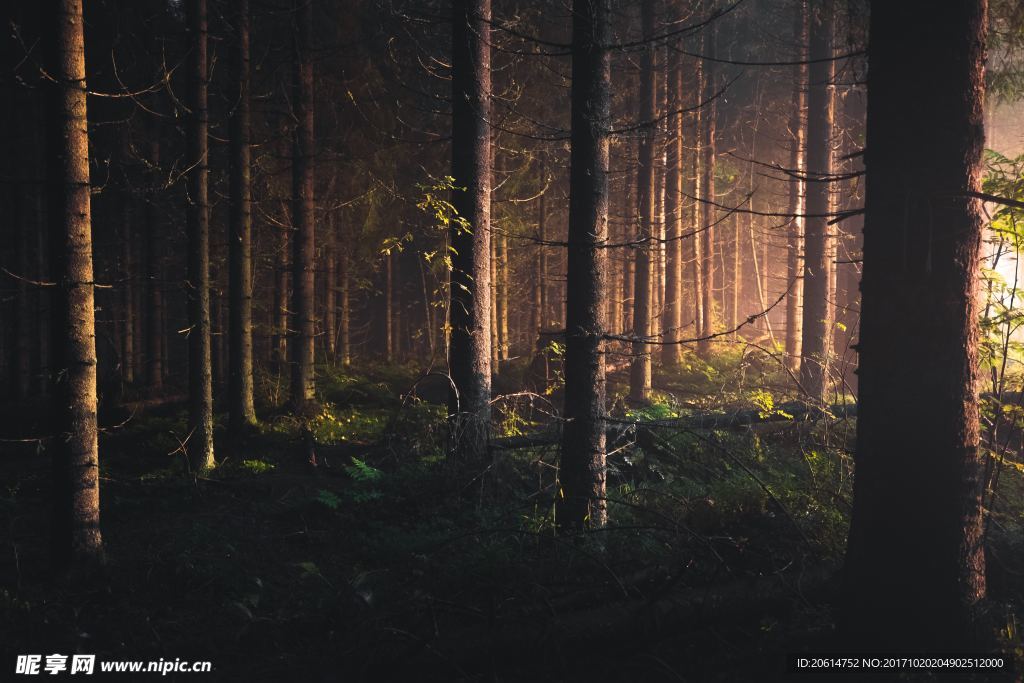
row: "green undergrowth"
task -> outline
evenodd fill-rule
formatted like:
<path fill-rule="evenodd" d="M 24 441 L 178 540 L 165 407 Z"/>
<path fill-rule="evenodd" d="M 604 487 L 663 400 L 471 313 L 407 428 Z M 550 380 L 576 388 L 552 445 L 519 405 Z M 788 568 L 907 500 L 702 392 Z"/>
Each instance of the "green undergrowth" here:
<path fill-rule="evenodd" d="M 690 378 L 681 373 L 656 391 L 648 407 L 619 406 L 608 447 L 608 527 L 588 534 L 555 533 L 561 485 L 555 444 L 496 450 L 487 462 L 458 462 L 446 457 L 444 406 L 405 395 L 423 373 L 408 367 L 319 368 L 320 412 L 302 421 L 279 405 L 261 404 L 259 425 L 233 444 L 219 421 L 216 434 L 218 467 L 198 479 L 185 474 L 179 449 L 187 437 L 187 418 L 180 406 L 140 415 L 101 436 L 103 534 L 110 560 L 105 577 L 90 590 L 45 581 L 45 462 L 23 461 L 0 490 L 0 510 L 11 516 L 0 544 L 0 610 L 21 652 L 87 651 L 113 658 L 209 658 L 226 674 L 221 680 L 296 680 L 330 668 L 351 680 L 392 680 L 406 666 L 422 680 L 474 679 L 430 651 L 450 640 L 470 642 L 484 631 L 559 617 L 667 596 L 708 595 L 738 583 L 832 571 L 840 565 L 850 513 L 854 420 L 785 420 L 732 430 L 692 430 L 672 421 L 710 410 L 753 409 L 773 414 L 786 398 L 756 385 L 752 369 L 740 355 L 711 361 L 721 383 L 700 384 L 730 398 L 727 407 L 702 394 L 672 389 Z M 693 632 L 666 633 L 623 654 L 591 652 L 598 673 L 617 677 L 627 663 L 642 672 L 652 657 L 699 680 L 743 680 L 761 659 L 713 666 L 707 653 L 756 652 L 787 651 L 796 633 L 829 633 L 833 619 L 826 600 L 809 594 L 798 606 L 768 613 L 753 611 Z M 1020 502 L 1024 497 L 1022 471 L 1005 463 L 992 517 L 993 548 L 1010 567 L 1023 558 Z M 494 437 L 552 432 L 551 406 L 537 399 L 496 402 Z M 501 680 L 573 680 L 568 660 L 533 662 Z"/>

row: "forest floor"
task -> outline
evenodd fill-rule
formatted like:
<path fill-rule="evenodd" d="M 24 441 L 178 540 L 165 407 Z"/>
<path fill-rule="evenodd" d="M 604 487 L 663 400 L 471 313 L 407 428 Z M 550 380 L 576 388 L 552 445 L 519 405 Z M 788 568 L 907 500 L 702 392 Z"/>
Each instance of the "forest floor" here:
<path fill-rule="evenodd" d="M 170 674 L 165 680 L 286 681 L 758 681 L 782 678 L 787 653 L 829 649 L 834 621 L 834 602 L 849 516 L 855 418 L 791 419 L 784 409 L 786 377 L 739 351 L 720 354 L 708 365 L 694 358 L 656 390 L 653 404 L 638 411 L 624 406 L 625 378 L 614 373 L 609 386 L 616 428 L 609 436 L 609 526 L 596 533 L 554 535 L 558 447 L 532 435 L 552 433 L 560 397 L 557 385 L 543 396 L 521 393 L 496 402 L 496 448 L 489 463 L 452 463 L 444 454 L 443 387 L 419 381 L 420 399 L 408 394 L 421 375 L 411 367 L 370 365 L 352 369 L 319 368 L 321 413 L 304 425 L 277 407 L 279 382 L 263 376 L 259 427 L 233 447 L 218 426 L 218 467 L 202 479 L 187 475 L 181 447 L 187 433 L 183 404 L 107 410 L 101 442 L 102 525 L 109 562 L 104 576 L 85 585 L 51 580 L 46 573 L 47 457 L 32 441 L 4 443 L 0 469 L 0 620 L 6 674 L 18 653 L 96 653 L 99 659 L 212 660 L 214 674 Z M 996 635 L 1022 660 L 1016 625 L 1023 604 L 1017 567 L 1024 566 L 1022 466 L 1011 458 L 1003 466 L 989 530 L 989 568 Z M 740 409 L 760 416 L 754 423 L 695 428 L 693 416 L 728 415 Z M 30 407 L 8 414 L 3 436 L 23 439 L 35 429 Z M 498 384 L 516 389 L 526 368 L 514 362 L 504 367 Z"/>

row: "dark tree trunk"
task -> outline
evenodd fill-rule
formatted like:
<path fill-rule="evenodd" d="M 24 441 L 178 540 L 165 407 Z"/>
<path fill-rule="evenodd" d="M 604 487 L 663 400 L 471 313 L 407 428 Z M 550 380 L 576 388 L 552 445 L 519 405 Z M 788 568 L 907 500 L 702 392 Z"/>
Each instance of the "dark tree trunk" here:
<path fill-rule="evenodd" d="M 337 252 L 336 237 L 333 214 L 329 214 L 327 220 L 327 236 L 325 242 L 325 248 L 324 259 L 326 263 L 324 292 L 325 292 L 324 320 L 325 348 L 326 359 L 330 363 L 335 363 L 337 356 L 337 295 L 338 291 L 337 282 Z"/>
<path fill-rule="evenodd" d="M 652 380 L 651 353 L 647 340 L 651 337 L 652 322 L 651 261 L 655 248 L 652 244 L 656 205 L 655 165 L 657 100 L 657 82 L 656 47 L 650 43 L 645 48 L 641 61 L 640 110 L 641 134 L 638 161 L 637 197 L 639 221 L 638 245 L 635 249 L 635 274 L 633 317 L 633 334 L 636 339 L 633 343 L 630 373 L 629 400 L 637 404 L 649 401 Z M 654 35 L 655 0 L 643 0 L 641 7 L 641 19 L 643 34 L 647 40 Z"/>
<path fill-rule="evenodd" d="M 682 346 L 676 342 L 682 338 L 682 290 L 683 268 L 682 238 L 683 230 L 683 207 L 682 203 L 684 148 L 683 113 L 675 113 L 668 120 L 669 140 L 667 168 L 665 210 L 667 249 L 666 258 L 664 322 L 663 327 L 665 333 L 663 339 L 667 343 L 662 350 L 662 363 L 667 368 L 677 368 L 682 361 Z M 678 112 L 682 108 L 683 72 L 681 54 L 673 50 L 666 71 L 669 93 L 668 106 L 670 110 Z"/>
<path fill-rule="evenodd" d="M 607 237 L 610 103 L 610 0 L 575 0 L 573 10 L 572 121 L 568 251 L 564 423 L 559 476 L 563 492 L 558 511 L 558 524 L 569 527 L 603 526 L 607 521 L 605 445 L 605 362 L 603 341 L 605 305 L 605 255 L 599 247 Z"/>
<path fill-rule="evenodd" d="M 252 251 L 250 114 L 250 31 L 249 0 L 235 0 L 237 41 L 232 78 L 238 85 L 238 100 L 231 119 L 231 151 L 229 253 L 229 365 L 229 429 L 236 436 L 256 421 L 253 396 L 253 357 L 252 314 L 253 296 Z"/>
<path fill-rule="evenodd" d="M 450 337 L 449 365 L 453 386 L 449 401 L 449 416 L 452 423 L 452 447 L 466 457 L 481 457 L 486 453 L 490 414 L 491 356 L 489 327 L 491 315 L 490 286 L 490 209 L 491 173 L 490 103 L 491 87 L 490 56 L 491 0 L 455 0 L 453 8 L 452 85 L 452 173 L 456 188 L 452 194 L 452 203 L 463 224 L 453 224 L 449 242 L 454 249 L 450 279 Z"/>
<path fill-rule="evenodd" d="M 146 337 L 146 385 L 151 395 L 155 395 L 162 391 L 165 359 L 165 344 L 163 334 L 164 299 L 163 288 L 164 273 L 163 234 L 162 212 L 157 205 L 157 195 L 161 186 L 158 174 L 154 173 L 146 207 L 146 238 L 145 242 L 147 277 L 146 289 L 147 309 L 145 339 Z M 152 125 L 150 131 L 152 137 L 150 141 L 149 160 L 154 169 L 158 169 L 160 162 L 160 126 L 158 122 Z"/>
<path fill-rule="evenodd" d="M 830 209 L 828 176 L 831 172 L 831 144 L 834 103 L 831 85 L 834 68 L 832 60 L 810 63 L 809 75 L 807 141 L 807 175 L 805 237 L 805 251 L 801 384 L 809 399 L 818 402 L 824 402 L 828 388 L 831 348 L 833 309 L 829 296 L 830 278 L 831 227 L 827 215 Z M 810 0 L 809 55 L 812 60 L 828 59 L 831 55 L 831 37 L 832 25 L 829 8 L 823 0 Z"/>
<path fill-rule="evenodd" d="M 189 198 L 187 217 L 188 246 L 186 291 L 188 300 L 189 330 L 188 336 L 189 358 L 189 421 L 190 437 L 187 445 L 190 467 L 200 472 L 214 466 L 211 338 L 208 178 L 208 119 L 207 0 L 191 0 L 188 6 L 188 19 L 193 41 L 189 59 L 189 105 L 191 109 L 187 129 L 187 187 Z"/>
<path fill-rule="evenodd" d="M 389 363 L 394 361 L 395 351 L 395 337 L 393 328 L 394 316 L 394 295 L 393 290 L 394 284 L 393 263 L 393 252 L 388 252 L 384 257 L 385 283 L 383 296 L 384 302 L 384 313 L 383 317 L 384 329 L 384 359 Z"/>
<path fill-rule="evenodd" d="M 54 279 L 57 283 L 52 303 L 52 413 L 54 434 L 48 443 L 52 451 L 53 481 L 52 557 L 55 569 L 88 572 L 103 562 L 103 548 L 99 522 L 99 487 L 94 287 L 90 208 L 89 150 L 82 0 L 58 0 L 49 4 L 51 24 L 47 32 L 48 72 L 56 81 L 49 88 L 48 135 L 50 230 Z"/>
<path fill-rule="evenodd" d="M 302 413 L 315 397 L 314 359 L 315 317 L 314 278 L 315 274 L 314 181 L 314 136 L 313 65 L 311 50 L 313 23 L 313 0 L 295 0 L 294 8 L 297 24 L 294 37 L 293 94 L 296 124 L 293 142 L 292 215 L 293 228 L 292 255 L 292 313 L 294 317 L 294 328 L 289 339 L 291 370 L 290 396 L 293 410 Z"/>
<path fill-rule="evenodd" d="M 978 398 L 978 281 L 983 222 L 981 202 L 963 195 L 980 189 L 987 1 L 983 0 L 912 1 L 873 4 L 870 27 L 867 138 L 867 174 L 861 326 L 859 408 L 853 512 L 846 562 L 843 626 L 850 645 L 888 651 L 971 651 L 973 609 L 985 595 Z"/>
<path fill-rule="evenodd" d="M 350 326 L 350 265 L 348 251 L 342 248 L 339 255 L 338 294 L 339 317 L 338 326 L 338 360 L 344 366 L 348 366 L 351 361 Z"/>
<path fill-rule="evenodd" d="M 137 314 L 135 303 L 135 292 L 137 288 L 135 250 L 135 237 L 133 227 L 133 193 L 126 186 L 121 193 L 120 256 L 120 288 L 119 286 L 121 357 L 121 379 L 126 384 L 135 383 L 137 352 L 137 340 L 135 334 Z M 126 126 L 120 152 L 122 172 L 126 180 L 131 176 L 128 167 L 129 152 L 128 143 L 130 132 Z"/>
<path fill-rule="evenodd" d="M 787 368 L 798 377 L 801 364 L 801 349 L 803 329 L 804 257 L 803 237 L 805 220 L 801 217 L 793 217 L 788 227 L 787 276 L 789 291 L 786 304 L 786 328 L 785 353 Z M 805 65 L 798 68 L 794 86 L 789 123 L 790 147 L 790 167 L 798 176 L 789 179 L 789 197 L 788 212 L 795 216 L 804 213 L 804 193 L 806 184 L 798 175 L 804 170 L 804 152 L 807 118 L 805 89 L 808 71 Z M 798 59 L 805 60 L 808 31 L 807 0 L 801 0 L 796 14 L 794 30 L 795 42 L 799 46 Z"/>
<path fill-rule="evenodd" d="M 274 328 L 272 343 L 273 362 L 276 370 L 280 375 L 287 367 L 288 313 L 289 289 L 289 260 L 290 228 L 283 226 L 276 227 L 274 300 L 273 312 Z M 288 210 L 283 210 L 282 214 L 286 215 Z"/>
<path fill-rule="evenodd" d="M 8 218 L 13 226 L 15 258 L 14 300 L 14 313 L 11 333 L 13 353 L 10 357 L 12 386 L 11 396 L 20 401 L 28 399 L 32 390 L 32 345 L 34 309 L 30 295 L 31 253 L 36 227 L 32 222 L 25 198 L 19 187 L 12 183 L 8 187 L 11 213 Z M 22 137 L 22 123 L 33 125 L 18 108 L 28 109 L 24 102 L 25 96 L 19 96 L 20 85 L 14 84 L 6 94 L 10 98 L 7 104 L 11 126 L 17 126 L 16 131 L 9 135 L 10 147 L 7 151 L 5 171 L 13 176 L 19 171 L 18 164 L 21 158 L 19 141 Z"/>

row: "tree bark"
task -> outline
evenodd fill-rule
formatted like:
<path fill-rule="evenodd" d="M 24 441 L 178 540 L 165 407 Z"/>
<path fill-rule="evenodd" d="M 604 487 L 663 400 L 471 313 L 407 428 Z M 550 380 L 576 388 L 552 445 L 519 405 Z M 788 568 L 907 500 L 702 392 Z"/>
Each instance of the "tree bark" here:
<path fill-rule="evenodd" d="M 787 276 L 789 291 L 786 304 L 786 339 L 785 356 L 788 369 L 795 375 L 799 376 L 801 364 L 801 349 L 803 329 L 804 261 L 804 231 L 805 219 L 798 215 L 803 213 L 806 182 L 799 177 L 806 169 L 804 161 L 807 119 L 805 85 L 808 79 L 807 65 L 801 65 L 797 71 L 797 77 L 794 85 L 789 123 L 790 147 L 790 168 L 798 177 L 789 178 L 789 197 L 788 212 L 794 215 L 788 227 Z M 808 37 L 808 21 L 807 0 L 801 0 L 795 16 L 794 36 L 796 44 L 800 47 L 797 57 L 802 61 L 806 59 L 807 51 L 805 47 Z"/>
<path fill-rule="evenodd" d="M 716 326 L 714 295 L 714 282 L 715 258 L 714 237 L 717 232 L 712 225 L 716 219 L 715 196 L 716 133 L 717 104 L 714 98 L 717 84 L 715 62 L 705 60 L 702 71 L 702 91 L 705 104 L 701 114 L 701 186 L 700 190 L 701 218 L 700 232 L 701 250 L 701 327 L 700 334 L 702 338 L 698 343 L 698 353 L 705 357 L 711 353 L 710 335 L 714 334 Z M 716 53 L 716 27 L 713 23 L 706 29 L 708 36 L 704 42 L 707 54 L 713 58 Z"/>
<path fill-rule="evenodd" d="M 853 513 L 846 560 L 844 606 L 841 625 L 850 645 L 890 651 L 969 651 L 975 647 L 973 609 L 985 595 L 978 391 L 979 306 L 977 292 L 983 222 L 981 202 L 965 195 L 979 190 L 982 167 L 987 0 L 952 0 L 942 3 L 910 1 L 873 4 L 870 25 L 866 166 L 867 174 L 860 349 L 859 409 Z"/>
<path fill-rule="evenodd" d="M 830 257 L 832 228 L 828 225 L 830 205 L 831 142 L 834 112 L 834 101 L 831 84 L 834 68 L 833 61 L 820 61 L 809 64 L 807 148 L 807 216 L 805 224 L 805 252 L 801 386 L 811 401 L 824 402 L 828 388 L 833 318 L 833 309 L 829 297 L 831 264 Z M 831 58 L 831 41 L 832 23 L 826 3 L 821 0 L 810 0 L 809 53 L 811 61 Z"/>
<path fill-rule="evenodd" d="M 336 235 L 333 214 L 329 214 L 327 221 L 327 233 L 324 258 L 326 267 L 324 289 L 325 295 L 324 318 L 325 352 L 328 362 L 333 364 L 337 357 L 337 295 L 338 291 L 337 282 L 338 277 L 337 270 L 338 259 L 337 254 Z"/>
<path fill-rule="evenodd" d="M 275 260 L 275 277 L 273 313 L 274 319 L 274 332 L 272 341 L 273 363 L 278 373 L 283 373 L 287 367 L 287 352 L 288 326 L 289 276 L 290 268 L 288 259 L 291 227 L 276 226 Z M 281 214 L 288 215 L 288 211 L 284 209 Z"/>
<path fill-rule="evenodd" d="M 49 442 L 52 453 L 53 478 L 52 559 L 57 571 L 89 572 L 104 561 L 99 519 L 99 454 L 98 450 L 94 283 L 92 254 L 89 158 L 84 32 L 81 0 L 56 0 L 49 5 L 52 24 L 46 33 L 48 72 L 56 82 L 49 85 L 47 149 L 50 162 L 48 176 L 50 231 L 54 279 L 57 283 L 52 303 L 52 415 L 55 431 Z"/>
<path fill-rule="evenodd" d="M 161 186 L 158 175 L 154 172 L 149 190 L 146 207 L 146 238 L 145 242 L 146 262 L 146 291 L 147 309 L 145 339 L 146 337 L 146 384 L 150 394 L 155 395 L 162 391 L 165 359 L 165 344 L 163 334 L 164 299 L 163 292 L 164 268 L 162 212 L 157 205 L 157 194 Z M 154 169 L 158 169 L 160 162 L 160 126 L 158 120 L 150 126 L 149 162 Z"/>
<path fill-rule="evenodd" d="M 666 260 L 664 328 L 664 341 L 671 342 L 662 347 L 662 363 L 667 368 L 676 368 L 682 363 L 682 344 L 674 343 L 682 338 L 682 290 L 683 268 L 682 238 L 683 230 L 683 209 L 682 194 L 683 190 L 684 136 L 683 115 L 680 111 L 669 118 L 669 146 L 665 205 L 667 249 Z M 681 54 L 672 49 L 670 53 L 669 65 L 666 71 L 669 89 L 668 108 L 677 112 L 682 108 L 683 74 Z"/>
<path fill-rule="evenodd" d="M 238 84 L 238 100 L 231 119 L 231 150 L 229 260 L 229 429 L 236 436 L 256 422 L 253 394 L 253 362 L 252 307 L 253 303 L 251 190 L 250 103 L 250 25 L 249 0 L 235 0 L 237 40 L 233 78 Z"/>
<path fill-rule="evenodd" d="M 338 334 L 338 359 L 342 366 L 348 366 L 351 361 L 350 326 L 350 264 L 348 252 L 345 248 L 340 250 L 339 263 L 338 303 L 339 309 Z"/>
<path fill-rule="evenodd" d="M 186 286 L 189 322 L 188 344 L 189 352 L 189 428 L 188 455 L 190 468 L 201 472 L 214 466 L 210 293 L 208 166 L 208 115 L 207 0 L 190 0 L 188 7 L 188 20 L 193 39 L 189 60 L 189 105 L 191 110 L 187 128 L 187 188 L 189 199 L 187 215 L 188 249 Z"/>
<path fill-rule="evenodd" d="M 315 398 L 314 358 L 315 324 L 315 296 L 314 289 L 315 263 L 314 188 L 314 121 L 312 41 L 313 21 L 313 0 L 295 0 L 294 8 L 297 23 L 294 36 L 293 92 L 296 124 L 293 141 L 292 210 L 294 236 L 292 243 L 292 309 L 295 325 L 289 340 L 291 371 L 290 397 L 293 410 L 302 414 Z"/>
<path fill-rule="evenodd" d="M 454 452 L 469 458 L 479 458 L 486 454 L 490 417 L 491 365 L 490 231 L 491 154 L 490 113 L 491 109 L 490 34 L 491 0 L 455 0 L 453 7 L 452 82 L 452 173 L 456 188 L 452 194 L 452 203 L 460 220 L 451 226 L 450 243 L 454 250 L 450 278 L 450 323 L 449 368 L 453 386 L 449 399 L 448 412 L 452 429 L 451 445 Z"/>
<path fill-rule="evenodd" d="M 691 265 L 692 302 L 694 325 L 694 336 L 700 336 L 704 326 L 704 312 L 703 297 L 704 293 L 703 276 L 703 205 L 700 199 L 703 195 L 703 180 L 701 171 L 703 150 L 703 139 L 702 134 L 704 113 L 702 109 L 697 108 L 688 115 L 688 137 L 692 142 L 693 149 L 689 157 L 689 171 L 687 180 L 688 194 L 695 199 L 689 202 L 687 216 L 692 230 L 702 230 L 689 237 L 689 254 Z M 690 107 L 696 108 L 703 96 L 703 60 L 696 60 L 694 67 L 693 85 L 690 96 L 687 101 Z"/>
<path fill-rule="evenodd" d="M 601 246 L 607 239 L 610 103 L 610 0 L 575 0 L 573 7 L 572 123 L 568 249 L 564 424 L 559 475 L 563 493 L 559 500 L 558 523 L 566 527 L 602 526 L 607 522 L 605 443 L 605 362 L 603 336 L 605 331 L 606 259 Z"/>
<path fill-rule="evenodd" d="M 638 244 L 635 249 L 633 328 L 632 358 L 630 372 L 629 401 L 639 404 L 649 401 L 652 381 L 651 352 L 647 342 L 651 334 L 652 322 L 651 261 L 655 247 L 651 243 L 654 230 L 656 203 L 655 165 L 657 100 L 657 80 L 656 47 L 648 42 L 641 59 L 640 110 L 641 133 L 638 158 L 637 198 L 639 219 Z M 641 4 L 641 18 L 643 37 L 648 41 L 654 34 L 655 0 L 644 0 Z"/>
<path fill-rule="evenodd" d="M 531 344 L 536 344 L 546 324 L 546 291 L 545 282 L 547 266 L 546 259 L 546 250 L 543 243 L 546 239 L 546 191 L 538 197 L 537 210 L 537 237 L 538 243 L 536 247 L 534 280 L 533 287 L 533 317 L 531 321 Z M 546 182 L 546 172 L 541 172 L 541 179 L 542 184 Z"/>

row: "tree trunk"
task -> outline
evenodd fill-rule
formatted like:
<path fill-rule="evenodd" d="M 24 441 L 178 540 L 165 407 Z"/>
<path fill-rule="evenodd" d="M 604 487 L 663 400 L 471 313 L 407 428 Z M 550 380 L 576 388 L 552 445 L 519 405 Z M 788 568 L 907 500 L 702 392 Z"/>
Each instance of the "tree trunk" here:
<path fill-rule="evenodd" d="M 450 288 L 450 325 L 449 366 L 453 387 L 449 399 L 448 413 L 451 421 L 453 451 L 467 457 L 480 459 L 486 452 L 490 418 L 491 356 L 489 326 L 491 312 L 490 289 L 490 205 L 491 177 L 490 96 L 491 92 L 490 41 L 491 0 L 455 0 L 453 6 L 452 85 L 452 173 L 456 188 L 452 194 L 452 204 L 465 225 L 453 224 L 449 241 L 453 249 Z"/>
<path fill-rule="evenodd" d="M 610 0 L 576 0 L 573 7 L 572 122 L 568 251 L 564 423 L 559 476 L 564 495 L 559 499 L 558 524 L 569 527 L 602 526 L 607 522 L 605 443 L 605 362 L 603 336 L 605 331 L 606 259 L 600 246 L 607 237 L 610 104 Z"/>
<path fill-rule="evenodd" d="M 292 311 L 295 323 L 293 333 L 289 339 L 291 370 L 290 397 L 293 410 L 302 414 L 315 397 L 314 356 L 315 326 L 315 307 L 314 278 L 315 274 L 314 177 L 314 120 L 312 42 L 313 20 L 313 0 L 295 0 L 294 8 L 297 24 L 294 37 L 293 91 L 296 123 L 293 142 L 292 210 L 294 238 L 292 244 Z"/>
<path fill-rule="evenodd" d="M 546 324 L 546 295 L 545 280 L 547 267 L 546 260 L 546 250 L 543 243 L 546 239 L 546 227 L 545 223 L 546 215 L 546 192 L 538 197 L 537 212 L 537 239 L 539 243 L 536 247 L 534 280 L 533 287 L 533 301 L 531 325 L 531 344 L 536 344 Z M 541 173 L 541 180 L 542 184 L 546 182 L 545 174 Z"/>
<path fill-rule="evenodd" d="M 48 73 L 57 82 L 45 86 L 49 89 L 47 145 L 49 164 L 48 181 L 53 275 L 57 285 L 52 302 L 52 413 L 54 432 L 49 442 L 52 451 L 53 481 L 52 558 L 56 569 L 87 573 L 103 562 L 103 547 L 99 522 L 99 487 L 94 282 L 92 254 L 88 129 L 82 0 L 57 0 L 49 5 L 53 23 L 44 34 L 48 42 Z"/>
<path fill-rule="evenodd" d="M 834 68 L 833 61 L 820 61 L 809 64 L 809 79 L 807 145 L 807 216 L 805 224 L 805 252 L 801 386 L 811 401 L 824 402 L 828 388 L 833 312 L 829 297 L 831 263 L 829 259 L 832 227 L 828 226 L 830 205 L 831 144 L 834 101 L 831 84 Z M 810 9 L 810 60 L 827 60 L 831 55 L 831 20 L 828 7 L 820 0 L 813 0 Z"/>
<path fill-rule="evenodd" d="M 715 333 L 714 277 L 715 259 L 714 237 L 717 232 L 712 225 L 716 219 L 715 200 L 716 128 L 717 104 L 714 98 L 717 84 L 715 62 L 706 60 L 703 65 L 703 97 L 705 104 L 701 116 L 702 131 L 701 152 L 701 188 L 700 192 L 701 216 L 700 234 L 701 248 L 701 294 L 702 324 L 698 346 L 698 353 L 705 357 L 711 352 L 711 335 Z M 706 49 L 708 56 L 715 57 L 717 27 L 713 24 L 707 28 Z"/>
<path fill-rule="evenodd" d="M 325 253 L 324 258 L 326 265 L 324 289 L 325 295 L 324 317 L 325 351 L 328 362 L 333 364 L 337 357 L 337 278 L 337 260 L 336 237 L 333 214 L 329 214 L 327 220 L 327 236 L 325 242 Z"/>
<path fill-rule="evenodd" d="M 252 305 L 253 305 L 251 188 L 250 105 L 250 27 L 249 0 L 235 0 L 237 40 L 233 78 L 238 84 L 238 100 L 231 119 L 231 150 L 229 260 L 229 312 L 230 316 L 229 345 L 229 428 L 233 435 L 238 435 L 248 426 L 255 424 L 253 371 Z"/>
<path fill-rule="evenodd" d="M 290 269 L 288 259 L 290 239 L 290 228 L 279 225 L 276 229 L 275 262 L 274 312 L 274 331 L 272 345 L 274 365 L 278 373 L 283 373 L 287 367 L 288 311 L 289 291 L 289 273 Z M 283 210 L 282 214 L 287 215 L 287 210 Z"/>
<path fill-rule="evenodd" d="M 384 342 L 385 362 L 392 363 L 395 359 L 395 338 L 393 324 L 395 318 L 394 307 L 394 293 L 393 254 L 390 250 L 384 256 L 385 284 L 383 297 L 384 301 L 384 313 L 383 317 L 384 329 Z"/>
<path fill-rule="evenodd" d="M 682 363 L 682 346 L 676 342 L 682 338 L 682 290 L 683 268 L 682 236 L 683 232 L 683 204 L 682 200 L 683 184 L 684 145 L 683 114 L 675 113 L 669 119 L 669 148 L 666 187 L 665 215 L 667 223 L 666 237 L 668 241 L 666 259 L 664 330 L 663 340 L 668 343 L 662 348 L 662 363 L 667 368 L 676 368 Z M 682 108 L 683 72 L 681 54 L 673 50 L 670 54 L 669 66 L 666 71 L 669 89 L 668 108 L 676 112 Z"/>
<path fill-rule="evenodd" d="M 208 168 L 208 127 L 207 0 L 191 0 L 188 7 L 188 19 L 194 43 L 189 58 L 189 105 L 191 109 L 187 129 L 187 189 L 189 197 L 187 216 L 188 248 L 186 289 L 188 301 L 189 331 L 188 336 L 189 358 L 189 428 L 188 455 L 190 468 L 201 472 L 214 466 L 210 292 Z"/>
<path fill-rule="evenodd" d="M 978 386 L 979 309 L 977 288 L 983 227 L 982 204 L 964 193 L 980 190 L 987 0 L 950 0 L 944 3 L 910 0 L 898 3 L 874 3 L 870 22 L 867 139 L 868 149 L 860 353 L 859 409 L 853 513 L 846 561 L 843 627 L 852 646 L 892 651 L 971 651 L 974 647 L 973 609 L 985 594 Z"/>
<path fill-rule="evenodd" d="M 629 394 L 629 401 L 639 404 L 649 401 L 652 380 L 651 355 L 648 340 L 651 334 L 652 322 L 651 261 L 655 248 L 652 244 L 656 205 L 655 165 L 657 100 L 657 80 L 656 47 L 648 42 L 641 59 L 640 110 L 641 134 L 638 161 L 637 199 L 639 219 L 638 245 L 635 249 L 635 273 L 633 320 L 633 336 Z M 655 0 L 642 0 L 641 17 L 643 35 L 647 41 L 654 35 Z"/>
<path fill-rule="evenodd" d="M 805 219 L 798 215 L 804 213 L 804 202 L 806 183 L 799 176 L 807 169 L 804 161 L 807 117 L 805 89 L 808 78 L 807 65 L 799 67 L 794 85 L 789 123 L 790 145 L 790 155 L 789 168 L 798 176 L 789 179 L 789 197 L 788 212 L 794 215 L 788 226 L 787 276 L 789 291 L 786 304 L 786 340 L 785 355 L 787 367 L 795 375 L 799 376 L 801 364 L 801 349 L 803 329 L 804 263 L 804 231 Z M 801 0 L 796 16 L 794 31 L 795 41 L 798 46 L 807 45 L 808 29 L 807 0 Z M 797 55 L 799 60 L 806 60 L 807 51 L 802 46 Z"/>
<path fill-rule="evenodd" d="M 121 354 L 121 377 L 124 383 L 129 384 L 135 382 L 135 309 L 133 305 L 134 276 L 135 272 L 132 226 L 131 193 L 126 191 L 121 198 L 121 209 L 120 242 L 121 251 L 120 258 L 120 272 L 119 303 L 120 313 L 118 320 L 120 324 Z"/>
<path fill-rule="evenodd" d="M 506 361 L 509 357 L 511 345 L 509 335 L 509 259 L 507 245 L 507 234 L 503 231 L 495 236 L 496 246 L 496 263 L 497 279 L 496 283 L 497 305 L 497 327 L 499 343 L 499 361 Z"/>
<path fill-rule="evenodd" d="M 687 194 L 693 198 L 689 203 L 687 215 L 691 231 L 697 231 L 689 239 L 689 256 L 691 264 L 692 303 L 694 328 L 694 337 L 700 336 L 704 328 L 703 281 L 703 233 L 706 229 L 703 223 L 703 204 L 700 200 L 703 195 L 703 180 L 701 171 L 703 151 L 703 140 L 702 135 L 704 111 L 696 107 L 703 98 L 703 60 L 696 60 L 694 67 L 693 85 L 687 102 L 689 107 L 696 108 L 688 116 L 688 139 L 692 141 L 693 149 L 689 157 L 687 184 Z"/>
<path fill-rule="evenodd" d="M 146 384 L 150 395 L 156 395 L 162 391 L 165 360 L 165 350 L 166 346 L 163 335 L 164 300 L 163 289 L 164 272 L 163 233 L 162 212 L 157 205 L 157 197 L 160 187 L 158 174 L 154 172 L 146 207 L 146 239 L 145 243 L 147 276 L 146 291 L 147 304 L 146 329 Z M 150 128 L 150 139 L 149 160 L 154 169 L 158 169 L 160 162 L 160 127 L 158 119 Z"/>
<path fill-rule="evenodd" d="M 340 250 L 338 294 L 339 299 L 338 344 L 339 348 L 338 359 L 342 366 L 348 366 L 351 361 L 350 326 L 350 278 L 349 274 L 350 266 L 348 251 L 344 248 Z"/>

